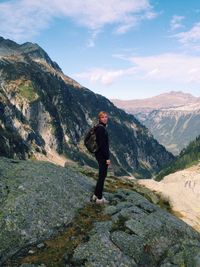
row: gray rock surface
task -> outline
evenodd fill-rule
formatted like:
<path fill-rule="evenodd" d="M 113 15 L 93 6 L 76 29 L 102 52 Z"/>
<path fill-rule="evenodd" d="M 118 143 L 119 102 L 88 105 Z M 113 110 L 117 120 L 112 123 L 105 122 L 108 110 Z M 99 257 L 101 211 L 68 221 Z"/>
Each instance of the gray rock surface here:
<path fill-rule="evenodd" d="M 107 266 L 132 267 L 199 267 L 200 257 L 200 234 L 188 225 L 150 202 L 138 193 L 131 190 L 121 188 L 112 193 L 104 192 L 105 196 L 111 202 L 100 209 L 92 221 L 92 227 L 85 232 L 85 238 L 78 242 L 71 254 L 66 250 L 58 256 L 64 260 L 65 267 L 103 267 Z M 94 180 L 68 168 L 63 168 L 47 162 L 23 161 L 0 158 L 0 174 L 1 178 L 0 197 L 0 265 L 13 255 L 17 256 L 18 252 L 27 248 L 36 251 L 31 245 L 39 246 L 44 243 L 47 254 L 52 252 L 46 246 L 45 240 L 58 234 L 65 225 L 68 230 L 69 223 L 74 223 L 77 214 L 81 208 L 89 205 L 95 214 L 96 204 L 89 204 L 89 197 L 93 188 Z M 43 264 L 49 267 L 44 260 L 37 262 L 23 262 L 22 266 L 39 266 Z M 105 220 L 99 219 L 102 214 Z M 35 251 L 34 257 L 40 252 Z M 63 265 L 50 265 L 59 267 Z M 73 234 L 73 239 L 77 237 Z"/>
<path fill-rule="evenodd" d="M 0 264 L 8 257 L 19 251 L 22 248 L 30 244 L 41 243 L 41 241 L 50 237 L 61 227 L 70 223 L 73 219 L 75 212 L 87 202 L 89 198 L 89 193 L 92 187 L 92 181 L 83 176 L 65 168 L 60 167 L 50 163 L 45 162 L 12 160 L 5 158 L 0 158 L 0 230 Z"/>
<path fill-rule="evenodd" d="M 105 208 L 105 212 L 111 215 L 112 220 L 108 222 L 96 223 L 94 228 L 91 232 L 89 241 L 78 246 L 74 253 L 74 262 L 85 263 L 85 266 L 127 266 L 154 267 L 158 266 L 167 267 L 178 266 L 199 267 L 200 236 L 198 232 L 194 231 L 191 227 L 160 208 L 149 202 L 143 197 L 136 192 L 125 190 L 118 190 L 117 192 L 109 196 L 111 204 Z"/>

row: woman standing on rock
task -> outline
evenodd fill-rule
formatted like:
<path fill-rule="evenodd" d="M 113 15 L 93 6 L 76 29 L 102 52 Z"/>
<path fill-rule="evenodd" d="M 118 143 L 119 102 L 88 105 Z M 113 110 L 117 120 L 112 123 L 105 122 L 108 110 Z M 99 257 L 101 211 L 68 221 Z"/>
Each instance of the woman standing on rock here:
<path fill-rule="evenodd" d="M 96 130 L 96 141 L 99 148 L 97 152 L 95 152 L 95 157 L 98 162 L 99 168 L 99 173 L 97 183 L 95 188 L 94 193 L 91 197 L 91 201 L 100 204 L 108 203 L 108 199 L 107 201 L 102 195 L 104 184 L 105 179 L 107 175 L 108 164 L 109 165 L 110 165 L 109 146 L 109 142 L 108 133 L 106 129 L 108 120 L 108 116 L 106 112 L 102 111 L 98 114 L 98 116 L 99 124 L 97 125 Z"/>

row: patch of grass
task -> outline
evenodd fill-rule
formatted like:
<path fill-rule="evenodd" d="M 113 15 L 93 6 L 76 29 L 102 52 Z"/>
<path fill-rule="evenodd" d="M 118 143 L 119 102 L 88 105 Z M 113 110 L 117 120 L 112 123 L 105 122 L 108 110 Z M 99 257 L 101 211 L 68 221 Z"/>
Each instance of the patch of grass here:
<path fill-rule="evenodd" d="M 27 80 L 22 78 L 23 79 L 18 79 L 9 81 L 8 85 L 7 85 L 9 90 L 12 94 L 14 96 L 18 95 L 26 99 L 30 102 L 32 102 L 38 99 L 39 97 L 39 95 L 37 93 L 36 89 L 35 89 L 31 80 Z"/>
<path fill-rule="evenodd" d="M 120 214 L 119 213 L 118 220 L 112 224 L 112 227 L 110 232 L 119 231 L 129 232 L 129 230 L 126 226 L 125 223 L 128 219 L 127 217 Z"/>
<path fill-rule="evenodd" d="M 159 197 L 159 201 L 158 204 L 161 208 L 166 210 L 172 214 L 173 214 L 173 211 L 171 206 L 170 203 L 169 199 L 165 197 L 158 193 L 155 194 Z"/>
<path fill-rule="evenodd" d="M 80 167 L 79 172 L 87 176 L 94 178 L 96 181 L 98 177 L 98 173 L 92 170 L 92 169 L 81 168 Z"/>
<path fill-rule="evenodd" d="M 119 189 L 126 189 L 135 191 L 140 194 L 152 203 L 157 205 L 163 209 L 171 213 L 173 213 L 169 200 L 157 192 L 154 192 L 143 185 L 138 184 L 137 181 L 131 180 L 129 180 L 125 178 L 121 178 L 111 175 L 110 176 L 108 172 L 108 175 L 105 180 L 105 185 L 104 190 L 108 192 L 112 193 Z M 98 173 L 93 170 L 88 170 L 83 168 L 78 170 L 80 172 L 95 179 L 96 180 L 98 176 Z"/>
<path fill-rule="evenodd" d="M 36 264 L 40 264 L 42 263 L 49 267 L 63 267 L 66 263 L 70 263 L 73 256 L 73 252 L 78 245 L 87 241 L 89 237 L 89 232 L 93 227 L 93 223 L 97 221 L 106 221 L 111 219 L 109 215 L 104 214 L 102 206 L 89 203 L 83 208 L 78 211 L 72 223 L 69 224 L 66 230 L 58 235 L 54 238 L 44 241 L 45 247 L 39 250 L 37 247 L 28 248 L 36 252 L 33 255 L 21 256 L 22 257 L 15 260 L 10 259 L 6 266 L 18 266 L 23 263 Z M 67 259 L 64 259 L 64 254 Z"/>
<path fill-rule="evenodd" d="M 38 96 L 33 86 L 31 81 L 21 81 L 21 82 L 18 86 L 18 88 L 17 88 L 20 95 L 25 98 L 30 102 L 32 102 L 38 99 Z"/>

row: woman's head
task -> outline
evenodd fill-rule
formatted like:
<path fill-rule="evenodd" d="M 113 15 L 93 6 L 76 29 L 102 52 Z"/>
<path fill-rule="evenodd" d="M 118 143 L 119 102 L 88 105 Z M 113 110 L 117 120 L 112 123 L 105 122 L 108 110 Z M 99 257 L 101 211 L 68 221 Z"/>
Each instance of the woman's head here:
<path fill-rule="evenodd" d="M 98 116 L 99 122 L 101 122 L 105 124 L 107 124 L 108 118 L 108 114 L 104 111 L 100 111 L 102 112 L 99 112 Z"/>

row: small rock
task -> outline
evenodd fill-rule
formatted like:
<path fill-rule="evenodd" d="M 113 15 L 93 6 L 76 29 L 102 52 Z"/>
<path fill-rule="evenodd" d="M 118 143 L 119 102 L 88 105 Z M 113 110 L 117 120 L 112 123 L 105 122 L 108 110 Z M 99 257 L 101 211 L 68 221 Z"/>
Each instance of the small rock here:
<path fill-rule="evenodd" d="M 66 252 L 63 256 L 63 261 L 64 259 L 65 263 L 68 263 L 69 259 L 69 257 L 67 253 Z"/>
<path fill-rule="evenodd" d="M 28 253 L 30 254 L 34 254 L 36 252 L 33 250 L 29 250 Z"/>
<path fill-rule="evenodd" d="M 200 254 L 198 255 L 194 258 L 194 265 L 195 267 L 199 267 L 200 265 Z"/>
<path fill-rule="evenodd" d="M 41 243 L 37 245 L 37 249 L 38 247 L 40 249 L 45 247 L 45 244 L 43 243 Z"/>
<path fill-rule="evenodd" d="M 19 188 L 18 189 L 22 190 L 26 190 L 25 189 L 23 185 L 21 185 L 17 187 Z"/>

